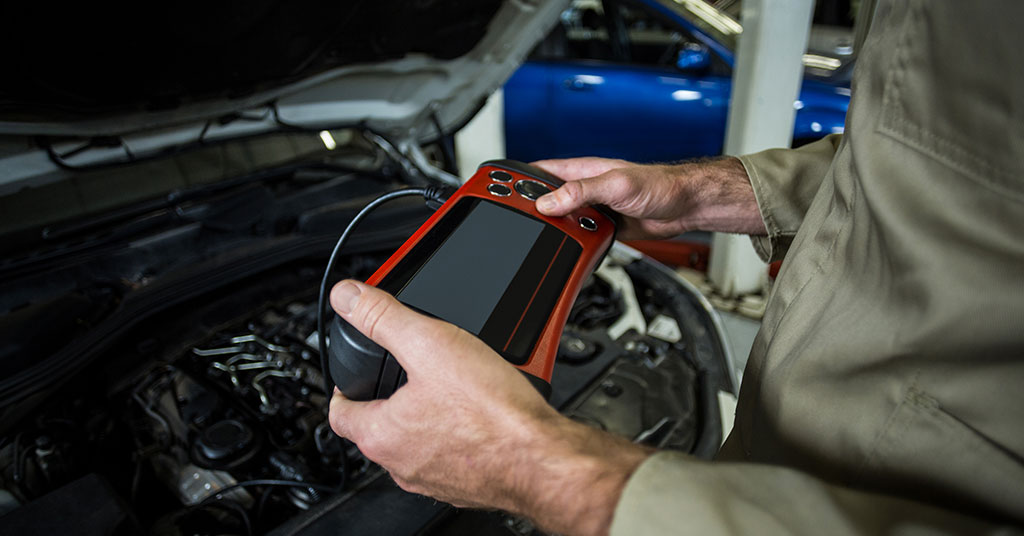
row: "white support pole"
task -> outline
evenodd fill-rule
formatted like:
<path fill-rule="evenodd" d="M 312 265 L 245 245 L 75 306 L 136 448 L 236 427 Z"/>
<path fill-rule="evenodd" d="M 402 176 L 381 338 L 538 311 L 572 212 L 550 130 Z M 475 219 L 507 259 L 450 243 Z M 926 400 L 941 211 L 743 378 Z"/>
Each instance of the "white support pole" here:
<path fill-rule="evenodd" d="M 744 0 L 741 15 L 743 30 L 740 35 L 733 74 L 732 92 L 724 152 L 731 155 L 747 154 L 774 147 L 788 147 L 791 141 L 795 115 L 794 102 L 797 98 L 803 74 L 802 56 L 807 45 L 814 0 Z M 718 293 L 728 298 L 760 289 L 766 268 L 745 236 L 716 233 L 713 238 L 708 277 Z"/>

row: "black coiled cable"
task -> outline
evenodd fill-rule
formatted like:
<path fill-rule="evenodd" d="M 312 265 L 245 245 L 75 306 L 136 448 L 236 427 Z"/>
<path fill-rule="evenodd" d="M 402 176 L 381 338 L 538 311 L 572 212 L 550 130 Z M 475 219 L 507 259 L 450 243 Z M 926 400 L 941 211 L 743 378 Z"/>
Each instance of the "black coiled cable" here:
<path fill-rule="evenodd" d="M 388 201 L 402 197 L 413 196 L 422 196 L 429 207 L 436 210 L 452 194 L 453 188 L 446 186 L 431 186 L 400 189 L 383 194 L 369 203 L 351 220 L 338 240 L 329 258 L 319 290 L 317 317 L 318 346 L 321 359 L 321 365 L 328 405 L 333 392 L 334 385 L 330 375 L 328 364 L 327 336 L 325 325 L 324 314 L 327 304 L 328 286 L 337 256 L 347 241 L 354 228 L 372 211 Z"/>

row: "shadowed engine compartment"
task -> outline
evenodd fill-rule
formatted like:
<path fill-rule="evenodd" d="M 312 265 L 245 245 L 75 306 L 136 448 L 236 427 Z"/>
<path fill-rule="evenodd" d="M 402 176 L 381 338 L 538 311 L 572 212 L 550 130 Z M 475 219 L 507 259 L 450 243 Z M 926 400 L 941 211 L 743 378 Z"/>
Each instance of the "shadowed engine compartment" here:
<path fill-rule="evenodd" d="M 30 506 L 51 497 L 61 510 L 99 493 L 118 505 L 86 533 L 104 534 L 129 529 L 167 535 L 233 533 L 317 534 L 316 527 L 341 522 L 357 533 L 362 519 L 389 504 L 400 523 L 388 530 L 458 534 L 488 526 L 499 532 L 533 533 L 529 521 L 497 513 L 465 512 L 399 491 L 376 465 L 362 457 L 353 444 L 335 436 L 326 423 L 326 401 L 316 348 L 315 299 L 308 284 L 317 276 L 314 265 L 279 269 L 255 286 L 243 284 L 216 294 L 223 300 L 189 304 L 145 322 L 126 334 L 103 361 L 4 438 L 0 458 L 2 484 L 0 528 L 9 533 L 14 527 L 38 529 L 40 510 Z M 691 302 L 674 281 L 648 261 L 612 257 L 589 280 L 574 307 L 560 347 L 551 402 L 572 418 L 639 442 L 709 456 L 717 448 L 721 434 L 715 395 L 729 384 L 721 356 L 702 347 L 710 342 L 694 336 Z M 377 254 L 347 257 L 344 273 L 363 277 L 383 258 Z M 335 519 L 369 497 L 377 497 L 358 515 Z M 66 516 L 67 528 L 86 529 Z"/>

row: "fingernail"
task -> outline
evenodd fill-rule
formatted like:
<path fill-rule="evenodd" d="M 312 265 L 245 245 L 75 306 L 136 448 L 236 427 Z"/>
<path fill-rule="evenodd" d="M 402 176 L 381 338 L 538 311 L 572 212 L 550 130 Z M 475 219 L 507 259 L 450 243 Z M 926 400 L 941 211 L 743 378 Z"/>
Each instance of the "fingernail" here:
<path fill-rule="evenodd" d="M 359 296 L 361 292 L 360 288 L 354 284 L 349 282 L 345 282 L 334 289 L 331 298 L 332 305 L 339 313 L 346 314 L 350 313 L 355 307 L 358 301 Z"/>
<path fill-rule="evenodd" d="M 551 210 L 555 209 L 558 203 L 555 198 L 555 193 L 550 193 L 552 194 L 547 194 L 537 199 L 536 203 L 538 210 Z"/>

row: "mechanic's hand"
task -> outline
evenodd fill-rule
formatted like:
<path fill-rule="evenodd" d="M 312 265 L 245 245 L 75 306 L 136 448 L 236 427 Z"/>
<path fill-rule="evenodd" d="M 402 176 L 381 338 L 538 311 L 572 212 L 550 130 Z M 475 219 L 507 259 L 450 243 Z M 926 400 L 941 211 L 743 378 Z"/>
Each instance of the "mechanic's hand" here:
<path fill-rule="evenodd" d="M 407 372 L 408 381 L 388 399 L 365 402 L 350 401 L 336 391 L 330 405 L 330 424 L 336 433 L 355 442 L 365 456 L 385 467 L 402 488 L 462 506 L 497 508 L 529 516 L 549 530 L 577 534 L 605 532 L 626 479 L 649 452 L 629 442 L 567 420 L 548 405 L 523 375 L 477 338 L 451 324 L 412 311 L 385 292 L 362 283 L 344 280 L 332 289 L 331 305 L 346 321 L 391 352 Z"/>
<path fill-rule="evenodd" d="M 582 206 L 603 204 L 624 216 L 624 226 L 619 233 L 619 239 L 666 238 L 696 229 L 755 234 L 766 234 L 747 174 L 739 160 L 730 157 L 671 165 L 654 164 L 642 165 L 619 160 L 586 157 L 569 159 L 544 160 L 532 163 L 567 181 L 562 187 L 538 199 L 536 206 L 541 213 L 551 216 L 562 216 Z"/>

